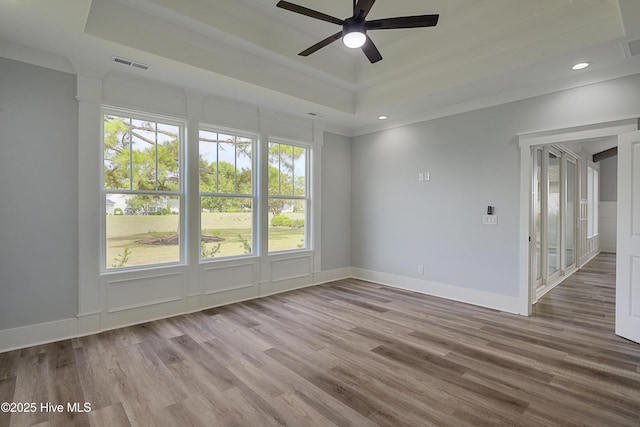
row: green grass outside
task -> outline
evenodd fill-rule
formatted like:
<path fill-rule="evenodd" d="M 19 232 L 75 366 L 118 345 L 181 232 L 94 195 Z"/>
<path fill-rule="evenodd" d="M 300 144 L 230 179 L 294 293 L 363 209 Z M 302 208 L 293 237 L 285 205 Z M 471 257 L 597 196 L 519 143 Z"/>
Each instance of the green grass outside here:
<path fill-rule="evenodd" d="M 176 233 L 178 229 L 179 215 L 151 216 L 134 215 L 130 216 L 108 215 L 106 219 L 107 231 L 106 266 L 110 268 L 117 263 L 116 259 L 124 253 L 127 247 L 131 251 L 125 266 L 136 266 L 180 261 L 179 245 L 161 245 L 141 244 L 136 242 L 151 237 L 150 232 L 158 234 Z M 204 235 L 212 235 L 226 239 L 220 243 L 220 250 L 213 256 L 216 258 L 246 254 L 243 239 L 251 245 L 251 213 L 212 213 L 202 212 L 201 217 L 202 230 Z M 277 251 L 299 249 L 304 245 L 304 229 L 281 227 L 276 228 L 269 226 L 269 248 L 270 252 Z M 304 219 L 304 213 L 289 213 L 285 215 L 293 219 Z M 216 247 L 219 243 L 206 243 L 205 247 L 208 252 Z"/>

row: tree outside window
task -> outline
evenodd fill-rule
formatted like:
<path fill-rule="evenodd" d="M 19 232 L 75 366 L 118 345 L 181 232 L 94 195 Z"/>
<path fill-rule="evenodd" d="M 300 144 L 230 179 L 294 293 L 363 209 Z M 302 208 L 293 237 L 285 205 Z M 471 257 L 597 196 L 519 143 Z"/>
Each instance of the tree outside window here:
<path fill-rule="evenodd" d="M 203 125 L 199 128 L 198 155 L 198 173 L 199 196 L 187 202 L 183 178 L 184 122 L 120 111 L 107 111 L 103 116 L 103 143 L 102 200 L 105 217 L 103 231 L 103 265 L 105 270 L 179 263 L 184 262 L 185 246 L 185 225 L 183 209 L 187 204 L 200 212 L 199 259 L 207 260 L 256 255 L 259 240 L 255 228 L 257 224 L 256 214 L 258 207 L 257 177 L 254 172 L 257 161 L 257 136 L 240 131 L 225 130 Z M 267 145 L 267 194 L 264 200 L 269 213 L 263 225 L 267 227 L 268 249 L 270 253 L 308 248 L 309 175 L 310 149 L 304 145 L 272 140 Z"/>
<path fill-rule="evenodd" d="M 305 147 L 272 141 L 268 145 L 268 183 L 269 207 L 268 247 L 270 252 L 304 249 L 308 248 L 307 237 L 308 185 L 308 178 L 309 150 Z"/>
<path fill-rule="evenodd" d="M 105 207 L 105 268 L 109 269 L 180 262 L 182 252 L 181 226 L 182 222 L 180 210 L 183 196 L 181 177 L 181 142 L 182 126 L 178 123 L 115 113 L 103 115 L 103 196 Z"/>
<path fill-rule="evenodd" d="M 201 128 L 199 132 L 199 178 L 201 231 L 200 258 L 205 259 L 249 255 L 254 253 L 254 235 L 253 231 L 255 196 L 253 181 L 254 158 L 253 154 L 256 141 L 256 137 L 227 131 L 223 132 Z"/>

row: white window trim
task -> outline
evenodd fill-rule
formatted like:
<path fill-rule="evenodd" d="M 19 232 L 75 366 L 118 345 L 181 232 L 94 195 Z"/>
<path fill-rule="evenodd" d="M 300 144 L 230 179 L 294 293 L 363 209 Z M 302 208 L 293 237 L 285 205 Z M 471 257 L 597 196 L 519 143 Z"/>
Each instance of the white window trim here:
<path fill-rule="evenodd" d="M 102 105 L 100 109 L 100 167 L 99 171 L 100 199 L 100 275 L 107 275 L 125 272 L 151 270 L 175 266 L 186 266 L 187 252 L 186 238 L 187 234 L 187 219 L 186 166 L 187 121 L 183 119 L 106 105 Z M 179 191 L 127 190 L 105 189 L 104 176 L 104 117 L 108 114 L 123 116 L 139 120 L 149 120 L 179 127 L 180 131 L 179 152 Z M 180 261 L 158 263 L 116 268 L 107 268 L 108 262 L 106 258 L 106 214 L 106 199 L 109 194 L 134 194 L 168 196 L 179 197 L 180 201 L 180 211 L 179 215 L 180 235 L 185 237 L 180 238 L 179 249 Z"/>
<path fill-rule="evenodd" d="M 314 178 L 313 162 L 314 144 L 310 142 L 306 142 L 271 136 L 268 136 L 266 143 L 266 154 L 264 163 L 267 169 L 265 188 L 266 188 L 266 198 L 262 201 L 265 205 L 265 210 L 267 213 L 264 226 L 267 232 L 264 235 L 266 239 L 264 245 L 268 256 L 276 256 L 290 254 L 310 253 L 314 251 L 314 232 L 315 228 L 312 220 L 314 205 L 312 194 L 313 192 Z M 305 196 L 273 196 L 268 193 L 268 148 L 269 144 L 279 144 L 297 147 L 305 149 Z M 271 198 L 306 200 L 304 224 L 304 247 L 299 249 L 289 249 L 277 251 L 273 251 L 269 250 L 268 225 L 268 206 Z"/>
<path fill-rule="evenodd" d="M 259 192 L 259 158 L 261 154 L 259 151 L 260 141 L 258 134 L 242 130 L 214 125 L 202 122 L 198 124 L 198 135 L 201 129 L 203 131 L 230 134 L 237 137 L 243 137 L 253 140 L 252 153 L 252 195 L 247 195 L 243 194 L 213 193 L 201 193 L 199 185 L 200 184 L 198 171 L 194 172 L 197 176 L 198 186 L 197 196 L 198 216 L 198 247 L 200 247 L 200 241 L 202 230 L 202 212 L 201 201 L 202 197 L 229 197 L 248 198 L 252 199 L 252 234 L 251 239 L 252 253 L 246 254 L 209 258 L 202 258 L 198 250 L 197 258 L 200 264 L 218 263 L 240 259 L 256 258 L 260 256 L 259 214 L 258 216 L 260 199 L 258 196 Z M 199 159 L 199 139 L 197 142 L 198 157 Z"/>

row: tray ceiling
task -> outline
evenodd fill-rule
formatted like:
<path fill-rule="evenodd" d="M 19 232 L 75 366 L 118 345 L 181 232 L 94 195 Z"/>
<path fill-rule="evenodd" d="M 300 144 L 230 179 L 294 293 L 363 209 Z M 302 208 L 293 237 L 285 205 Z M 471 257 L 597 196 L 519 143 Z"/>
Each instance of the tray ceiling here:
<path fill-rule="evenodd" d="M 620 42 L 627 36 L 617 0 L 377 0 L 369 19 L 408 15 L 440 13 L 440 23 L 434 28 L 377 31 L 370 33 L 385 60 L 371 65 L 359 50 L 353 51 L 336 42 L 305 59 L 296 53 L 339 30 L 338 26 L 304 17 L 275 7 L 276 0 L 55 0 L 1 0 L 0 35 L 0 56 L 16 45 L 51 55 L 51 61 L 64 57 L 73 63 L 80 60 L 119 70 L 292 112 L 315 112 L 323 121 L 359 134 L 377 126 L 375 116 L 384 113 L 399 121 L 448 110 L 455 105 L 480 105 L 479 100 L 497 99 L 501 94 L 559 89 L 640 71 L 637 58 L 626 58 Z M 341 18 L 350 15 L 351 0 L 296 0 L 298 4 Z M 115 55 L 150 65 L 148 71 L 128 70 L 111 60 Z M 590 60 L 595 66 L 579 75 L 568 68 L 578 60 Z"/>

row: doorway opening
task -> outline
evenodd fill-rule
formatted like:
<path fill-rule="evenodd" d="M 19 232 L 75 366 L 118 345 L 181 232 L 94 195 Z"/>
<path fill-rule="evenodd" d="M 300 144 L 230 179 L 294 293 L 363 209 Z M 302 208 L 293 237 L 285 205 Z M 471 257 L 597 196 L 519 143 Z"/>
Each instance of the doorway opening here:
<path fill-rule="evenodd" d="M 606 138 L 616 138 L 621 135 L 638 129 L 638 118 L 627 119 L 561 129 L 524 133 L 517 135 L 520 153 L 520 314 L 531 315 L 533 304 L 560 281 L 578 269 L 599 252 L 599 233 L 592 232 L 596 229 L 598 199 L 593 188 L 588 188 L 589 165 L 592 169 L 591 179 L 598 178 L 597 167 L 575 148 L 575 144 L 584 141 Z M 591 198 L 586 197 L 591 190 Z"/>

